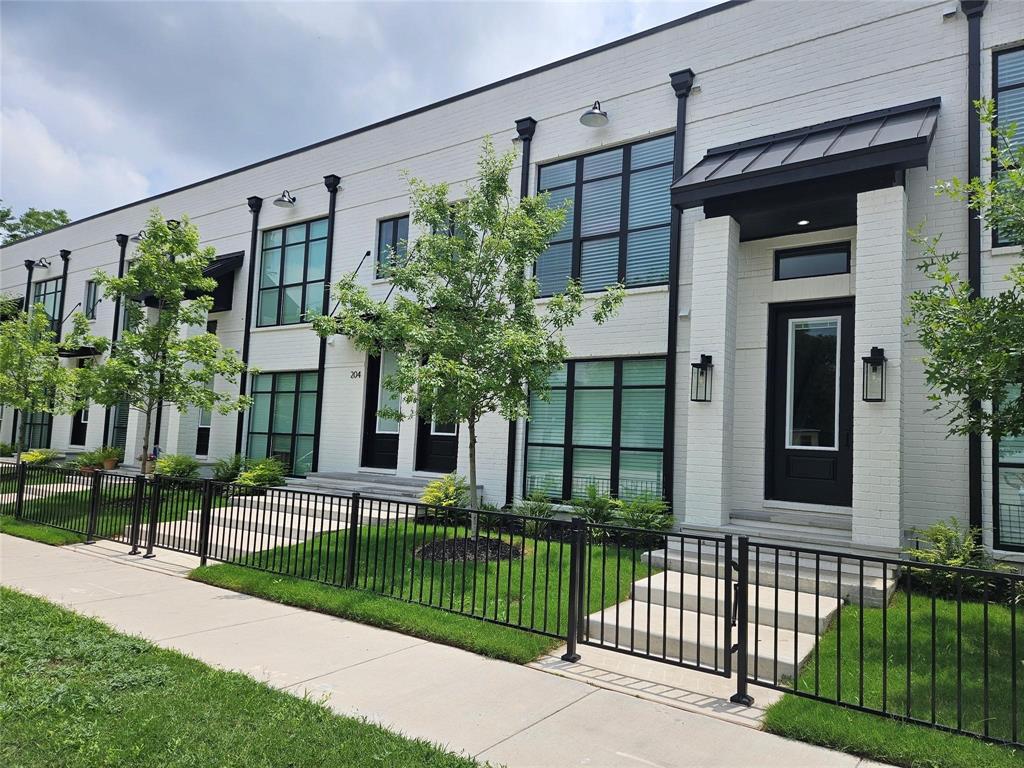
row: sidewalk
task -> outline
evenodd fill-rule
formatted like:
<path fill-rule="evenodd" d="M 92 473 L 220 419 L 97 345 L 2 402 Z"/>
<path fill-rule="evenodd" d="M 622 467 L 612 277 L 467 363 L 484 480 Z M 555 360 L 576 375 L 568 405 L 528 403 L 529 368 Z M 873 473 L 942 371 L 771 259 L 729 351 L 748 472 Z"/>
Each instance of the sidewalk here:
<path fill-rule="evenodd" d="M 593 685 L 578 670 L 547 672 L 542 669 L 558 665 L 547 659 L 529 668 L 488 659 L 461 650 L 187 581 L 190 559 L 169 555 L 152 561 L 126 555 L 123 548 L 100 544 L 63 549 L 0 535 L 0 583 L 45 598 L 218 667 L 238 670 L 278 688 L 324 701 L 339 714 L 362 716 L 405 734 L 426 739 L 486 761 L 511 766 L 758 766 L 868 768 L 870 761 L 770 735 L 743 724 L 666 705 L 645 697 Z M 707 711 L 715 711 L 715 701 L 704 701 Z"/>

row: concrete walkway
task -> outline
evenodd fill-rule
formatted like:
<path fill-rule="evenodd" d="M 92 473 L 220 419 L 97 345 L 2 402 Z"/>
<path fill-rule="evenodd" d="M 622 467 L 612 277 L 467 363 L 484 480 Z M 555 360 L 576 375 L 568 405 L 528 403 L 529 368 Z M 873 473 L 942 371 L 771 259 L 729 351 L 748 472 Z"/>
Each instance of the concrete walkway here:
<path fill-rule="evenodd" d="M 237 670 L 288 692 L 320 699 L 340 714 L 362 716 L 405 734 L 426 739 L 485 761 L 512 766 L 758 766 L 868 768 L 869 761 L 769 735 L 744 724 L 694 712 L 588 683 L 585 675 L 564 675 L 487 659 L 461 650 L 187 581 L 182 577 L 193 564 L 187 559 L 168 556 L 149 561 L 125 555 L 124 548 L 102 545 L 56 548 L 0 535 L 0 583 L 45 598 L 218 667 Z"/>

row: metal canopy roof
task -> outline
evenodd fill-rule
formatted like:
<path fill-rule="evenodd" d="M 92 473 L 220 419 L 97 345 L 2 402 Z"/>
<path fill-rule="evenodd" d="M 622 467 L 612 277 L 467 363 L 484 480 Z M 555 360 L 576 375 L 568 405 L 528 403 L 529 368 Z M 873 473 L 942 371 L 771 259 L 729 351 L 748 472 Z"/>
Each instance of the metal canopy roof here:
<path fill-rule="evenodd" d="M 204 277 L 213 278 L 218 282 L 217 288 L 212 292 L 215 299 L 215 307 L 210 311 L 224 311 L 219 308 L 218 297 L 218 292 L 226 293 L 227 303 L 226 308 L 230 308 L 230 293 L 234 283 L 234 273 L 243 264 L 245 252 L 241 251 L 219 256 L 204 269 Z M 150 292 L 138 298 L 147 306 L 154 307 L 159 306 L 159 300 Z M 190 290 L 185 293 L 186 299 L 197 299 L 203 292 Z"/>
<path fill-rule="evenodd" d="M 701 161 L 672 184 L 672 200 L 675 207 L 686 208 L 703 205 L 707 200 L 864 170 L 886 168 L 896 170 L 926 165 L 929 148 L 936 128 L 941 99 L 932 99 L 863 114 L 710 149 Z"/>

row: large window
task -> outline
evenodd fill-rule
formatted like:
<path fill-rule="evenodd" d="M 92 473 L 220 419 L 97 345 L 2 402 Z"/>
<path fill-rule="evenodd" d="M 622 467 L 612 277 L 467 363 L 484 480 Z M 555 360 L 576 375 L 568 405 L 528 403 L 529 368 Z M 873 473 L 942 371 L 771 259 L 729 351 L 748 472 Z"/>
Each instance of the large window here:
<path fill-rule="evenodd" d="M 564 290 L 570 277 L 579 279 L 585 291 L 596 291 L 620 281 L 630 287 L 668 282 L 669 267 L 670 192 L 674 137 L 670 135 L 543 166 L 539 174 L 539 190 L 550 193 L 551 204 L 556 207 L 567 200 L 573 203 L 562 228 L 552 239 L 548 248 L 537 261 L 536 273 L 542 296 Z"/>
<path fill-rule="evenodd" d="M 254 458 L 275 457 L 281 460 L 289 474 L 303 477 L 311 470 L 314 441 L 315 420 L 318 406 L 316 371 L 268 373 L 253 376 L 251 394 L 253 402 L 250 412 L 247 456 Z"/>
<path fill-rule="evenodd" d="M 645 494 L 661 498 L 663 491 L 663 438 L 665 391 L 665 358 L 631 358 L 627 359 L 592 361 L 569 361 L 550 381 L 550 397 L 545 401 L 535 394 L 531 395 L 527 440 L 525 490 L 527 494 L 540 491 L 553 498 L 566 499 L 584 494 L 590 485 L 598 491 L 627 500 Z"/>
<path fill-rule="evenodd" d="M 994 443 L 994 458 L 995 544 L 998 548 L 1024 551 L 1024 435 L 1004 437 Z M 1019 396 L 1021 388 L 1017 387 L 1011 395 Z"/>
<path fill-rule="evenodd" d="M 995 52 L 993 61 L 994 80 L 994 96 L 997 108 L 997 121 L 1000 126 L 1007 126 L 1015 123 L 1018 128 L 1012 142 L 1016 148 L 1024 144 L 1024 46 L 1009 50 Z M 994 245 L 1007 245 L 1009 241 L 993 232 Z M 993 173 L 998 175 L 998 168 L 993 168 Z"/>
<path fill-rule="evenodd" d="M 327 218 L 264 232 L 260 274 L 259 308 L 257 318 L 257 326 L 287 325 L 305 322 L 307 312 L 322 313 L 327 247 Z"/>
<path fill-rule="evenodd" d="M 379 221 L 376 254 L 376 273 L 379 278 L 386 275 L 395 257 L 401 258 L 405 256 L 407 246 L 409 223 L 409 218 L 407 215 Z"/>
<path fill-rule="evenodd" d="M 85 293 L 83 305 L 84 315 L 91 320 L 96 318 L 96 309 L 100 299 L 98 282 L 92 280 L 87 280 L 85 286 Z"/>
<path fill-rule="evenodd" d="M 33 304 L 43 304 L 46 312 L 51 321 L 51 327 L 56 333 L 59 329 L 60 323 L 60 304 L 63 287 L 63 278 L 59 277 L 36 283 L 34 287 Z"/>
<path fill-rule="evenodd" d="M 52 434 L 52 415 L 48 413 L 41 413 L 29 412 L 24 414 L 25 445 L 26 449 L 49 448 Z M 14 436 L 15 442 L 18 437 Z"/>

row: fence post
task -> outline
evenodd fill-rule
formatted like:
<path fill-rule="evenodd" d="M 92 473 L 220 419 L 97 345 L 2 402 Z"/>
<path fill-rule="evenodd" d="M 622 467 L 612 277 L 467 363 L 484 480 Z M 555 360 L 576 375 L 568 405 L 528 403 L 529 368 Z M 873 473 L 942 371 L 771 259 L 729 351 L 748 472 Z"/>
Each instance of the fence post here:
<path fill-rule="evenodd" d="M 582 598 L 581 581 L 584 541 L 586 530 L 584 521 L 580 518 L 574 517 L 571 522 L 571 529 L 572 535 L 570 549 L 568 598 L 568 613 L 566 635 L 567 649 L 561 660 L 573 663 L 579 661 L 581 657 L 577 650 L 577 644 L 580 637 L 580 619 L 582 611 Z"/>
<path fill-rule="evenodd" d="M 129 555 L 137 555 L 140 553 L 139 544 L 143 503 L 145 498 L 145 493 L 146 479 L 144 475 L 139 475 L 134 477 L 134 483 L 131 514 L 130 531 L 129 535 L 131 548 Z"/>
<path fill-rule="evenodd" d="M 23 514 L 27 480 L 27 464 L 23 461 L 17 464 L 16 496 L 15 509 L 14 514 L 15 518 L 21 518 Z"/>
<path fill-rule="evenodd" d="M 159 516 L 161 489 L 160 475 L 155 473 L 151 481 L 151 492 L 149 508 L 149 515 L 147 529 L 147 538 L 146 553 L 142 556 L 147 559 L 155 557 L 154 551 L 156 540 L 156 532 Z"/>
<path fill-rule="evenodd" d="M 737 642 L 734 647 L 737 654 L 736 664 L 737 686 L 736 693 L 730 697 L 730 702 L 750 707 L 754 701 L 748 692 L 748 591 L 749 569 L 749 539 L 745 536 L 739 536 L 739 550 L 737 570 L 737 585 L 735 598 L 737 605 Z"/>
<path fill-rule="evenodd" d="M 95 544 L 95 539 L 100 503 L 102 472 L 96 469 L 91 475 L 90 503 L 88 512 L 86 538 L 85 544 Z"/>
<path fill-rule="evenodd" d="M 358 531 L 361 512 L 360 493 L 353 492 L 349 504 L 348 533 L 346 545 L 346 556 L 344 586 L 349 587 L 355 586 L 357 555 Z"/>
<path fill-rule="evenodd" d="M 200 522 L 199 541 L 199 546 L 200 566 L 206 566 L 208 557 L 212 516 L 212 484 L 210 479 L 203 479 L 203 496 Z"/>
<path fill-rule="evenodd" d="M 724 666 L 723 673 L 727 676 L 731 676 L 732 665 L 733 628 L 736 624 L 734 613 L 736 604 L 734 600 L 734 579 L 735 575 L 733 559 L 733 543 L 731 534 L 725 534 L 724 539 L 725 581 L 724 604 L 724 641 L 723 646 L 725 650 Z"/>

